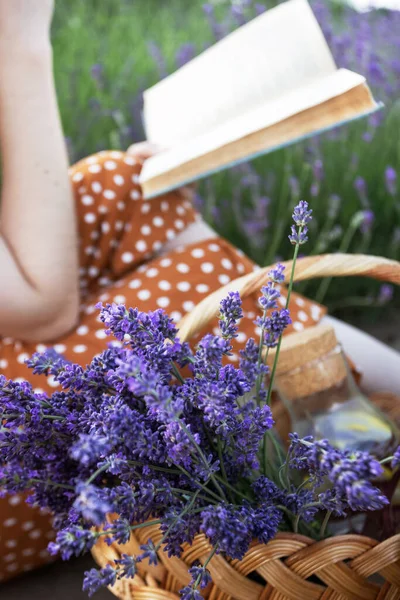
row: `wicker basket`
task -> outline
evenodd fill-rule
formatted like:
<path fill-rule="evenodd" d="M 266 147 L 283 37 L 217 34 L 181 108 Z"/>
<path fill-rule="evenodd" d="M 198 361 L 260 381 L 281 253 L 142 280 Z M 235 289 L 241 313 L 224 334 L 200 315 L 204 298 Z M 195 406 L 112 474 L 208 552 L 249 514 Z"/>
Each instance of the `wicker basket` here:
<path fill-rule="evenodd" d="M 266 545 L 254 543 L 242 561 L 228 560 L 220 555 L 214 556 L 208 567 L 214 580 L 204 592 L 204 598 L 215 600 L 400 600 L 400 534 L 380 543 L 368 537 L 357 535 L 338 536 L 317 542 L 304 536 L 288 533 L 281 533 Z M 118 581 L 109 591 L 122 600 L 179 600 L 178 590 L 189 583 L 188 567 L 195 561 L 204 562 L 212 548 L 203 535 L 198 535 L 191 546 L 186 546 L 181 558 L 169 557 L 163 552 L 159 553 L 160 563 L 156 566 L 150 566 L 145 562 L 141 563 L 139 573 L 135 578 Z M 304 258 L 297 262 L 295 276 L 296 281 L 319 277 L 362 275 L 400 285 L 400 262 L 369 256 L 336 254 Z M 205 326 L 217 313 L 220 300 L 231 290 L 239 290 L 243 298 L 260 288 L 265 282 L 269 267 L 236 279 L 203 300 L 180 324 L 180 339 L 188 340 Z M 104 566 L 125 553 L 139 554 L 139 546 L 151 538 L 156 544 L 162 537 L 157 525 L 137 530 L 128 543 L 122 546 L 115 543 L 108 547 L 101 538 L 91 553 L 100 566 Z M 379 397 L 379 406 L 394 418 L 400 421 L 400 398 L 387 394 Z M 284 415 L 282 406 L 277 406 L 274 415 L 287 428 L 287 415 Z M 291 262 L 287 262 L 286 272 L 290 272 Z M 258 575 L 251 578 L 247 577 L 250 573 Z"/>

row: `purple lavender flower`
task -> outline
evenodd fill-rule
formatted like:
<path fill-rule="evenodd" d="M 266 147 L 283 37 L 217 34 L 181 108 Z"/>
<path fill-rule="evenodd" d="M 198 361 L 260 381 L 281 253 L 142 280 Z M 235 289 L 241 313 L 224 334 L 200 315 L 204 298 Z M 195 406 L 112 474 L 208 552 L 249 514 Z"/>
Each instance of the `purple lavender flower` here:
<path fill-rule="evenodd" d="M 293 224 L 291 227 L 291 234 L 288 236 L 290 241 L 292 245 L 301 245 L 305 244 L 308 240 L 307 233 L 308 233 L 308 229 L 305 225 L 301 231 L 296 229 L 296 228 Z"/>
<path fill-rule="evenodd" d="M 280 284 L 284 282 L 285 280 L 285 276 L 284 272 L 285 270 L 285 266 L 279 263 L 274 267 L 274 268 L 269 271 L 268 276 L 271 281 Z"/>
<path fill-rule="evenodd" d="M 394 291 L 393 286 L 388 284 L 383 284 L 380 288 L 379 293 L 377 299 L 378 304 L 382 305 L 386 305 L 387 304 L 393 299 Z"/>
<path fill-rule="evenodd" d="M 90 597 L 102 587 L 115 584 L 117 577 L 117 571 L 109 565 L 108 565 L 100 570 L 94 568 L 86 572 L 85 574 L 83 586 L 83 591 L 87 591 Z"/>
<path fill-rule="evenodd" d="M 267 283 L 267 285 L 262 287 L 261 290 L 262 295 L 259 299 L 259 303 L 262 309 L 266 311 L 270 309 L 277 308 L 277 304 L 276 301 L 281 295 L 278 289 L 274 288 L 274 284 L 271 281 Z"/>
<path fill-rule="evenodd" d="M 269 348 L 277 346 L 280 338 L 284 331 L 291 323 L 290 312 L 286 309 L 282 309 L 279 311 L 274 310 L 270 316 L 258 317 L 255 322 L 257 326 L 261 329 L 263 337 L 263 344 Z"/>
<path fill-rule="evenodd" d="M 237 336 L 238 327 L 237 322 L 243 317 L 242 306 L 242 302 L 238 292 L 229 292 L 227 297 L 221 301 L 220 306 L 219 321 L 219 325 L 223 338 L 227 339 L 231 339 Z"/>
<path fill-rule="evenodd" d="M 182 45 L 177 49 L 175 61 L 178 68 L 182 67 L 184 65 L 193 59 L 195 55 L 195 47 L 193 43 L 186 43 Z"/>
<path fill-rule="evenodd" d="M 135 558 L 127 554 L 123 553 L 121 556 L 121 559 L 117 559 L 114 561 L 118 568 L 118 574 L 119 578 L 123 577 L 130 578 L 134 578 L 137 572 L 136 562 Z"/>
<path fill-rule="evenodd" d="M 362 220 L 360 226 L 360 231 L 364 234 L 366 234 L 370 232 L 372 228 L 373 224 L 375 220 L 375 215 L 372 210 L 368 209 L 363 211 L 362 212 Z"/>
<path fill-rule="evenodd" d="M 153 60 L 156 65 L 157 66 L 160 78 L 166 77 L 168 73 L 166 62 L 161 49 L 154 40 L 150 40 L 147 44 L 149 54 Z"/>
<path fill-rule="evenodd" d="M 98 489 L 94 486 L 89 484 L 81 483 L 77 487 L 77 496 L 73 506 L 76 512 L 81 514 L 83 518 L 87 520 L 87 521 L 96 525 L 101 525 L 105 522 L 107 513 L 112 512 L 112 505 L 100 495 Z"/>
<path fill-rule="evenodd" d="M 189 569 L 189 573 L 192 578 L 191 585 L 202 588 L 202 589 L 206 588 L 209 583 L 211 583 L 211 576 L 208 570 L 202 566 L 198 565 L 194 565 Z"/>
<path fill-rule="evenodd" d="M 305 227 L 312 219 L 312 210 L 308 208 L 308 203 L 305 201 L 300 201 L 295 207 L 292 217 L 295 224 L 299 227 Z"/>
<path fill-rule="evenodd" d="M 397 174 L 394 168 L 390 166 L 388 166 L 385 170 L 385 180 L 386 188 L 390 195 L 395 196 L 397 189 Z"/>
<path fill-rule="evenodd" d="M 97 541 L 98 537 L 94 532 L 75 525 L 61 531 L 57 532 L 56 541 L 49 544 L 48 549 L 51 555 L 60 554 L 63 560 L 67 560 L 74 556 L 78 556 L 90 550 Z"/>
<path fill-rule="evenodd" d="M 399 466 L 400 466 L 400 446 L 395 450 L 391 464 L 391 468 L 394 469 Z"/>
<path fill-rule="evenodd" d="M 199 591 L 195 589 L 190 585 L 186 586 L 179 591 L 181 600 L 203 600 L 203 596 Z"/>

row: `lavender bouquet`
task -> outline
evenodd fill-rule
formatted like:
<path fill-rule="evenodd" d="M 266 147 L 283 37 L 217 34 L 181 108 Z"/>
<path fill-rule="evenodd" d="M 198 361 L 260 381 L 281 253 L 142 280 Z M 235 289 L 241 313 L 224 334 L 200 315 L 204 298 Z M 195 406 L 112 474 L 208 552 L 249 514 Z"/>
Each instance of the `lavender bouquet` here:
<path fill-rule="evenodd" d="M 240 295 L 232 291 L 220 304 L 220 335 L 205 335 L 194 350 L 180 340 L 174 323 L 162 310 L 146 313 L 120 305 L 100 306 L 100 317 L 109 332 L 120 342 L 96 356 L 86 368 L 70 363 L 53 351 L 34 355 L 28 362 L 34 373 L 52 374 L 64 389 L 50 395 L 34 393 L 30 384 L 12 382 L 1 376 L 0 483 L 5 493 L 31 490 L 28 502 L 52 510 L 58 534 L 48 549 L 66 559 L 90 550 L 101 536 L 108 542 L 126 543 L 134 530 L 150 524 L 159 525 L 163 536 L 156 546 L 150 539 L 137 556 L 124 555 L 100 570 L 93 569 L 85 574 L 84 588 L 91 595 L 102 586 L 114 584 L 118 578 L 134 578 L 138 563 L 146 558 L 156 564 L 158 551 L 180 557 L 183 544 L 190 544 L 198 533 L 205 534 L 213 548 L 205 563 L 190 567 L 191 583 L 181 591 L 182 600 L 199 600 L 211 577 L 206 566 L 216 552 L 241 560 L 254 539 L 266 544 L 280 530 L 302 531 L 317 538 L 325 535 L 329 516 L 382 509 L 389 501 L 372 483 L 382 472 L 382 464 L 365 452 L 338 451 L 327 440 L 317 441 L 291 434 L 287 453 L 274 432 L 270 403 L 275 367 L 269 377 L 266 359 L 269 349 L 277 346 L 276 363 L 282 334 L 290 319 L 288 308 L 277 309 L 278 290 L 275 284 L 284 282 L 284 268 L 280 264 L 271 271 L 268 283 L 261 289 L 260 344 L 250 338 L 241 353 L 240 368 L 225 363 L 242 314 Z M 294 211 L 290 240 L 294 247 L 294 261 L 288 296 L 289 303 L 295 263 L 300 246 L 307 241 L 307 225 L 312 216 L 306 202 L 300 202 Z M 390 458 L 393 468 L 400 463 L 400 451 Z"/>

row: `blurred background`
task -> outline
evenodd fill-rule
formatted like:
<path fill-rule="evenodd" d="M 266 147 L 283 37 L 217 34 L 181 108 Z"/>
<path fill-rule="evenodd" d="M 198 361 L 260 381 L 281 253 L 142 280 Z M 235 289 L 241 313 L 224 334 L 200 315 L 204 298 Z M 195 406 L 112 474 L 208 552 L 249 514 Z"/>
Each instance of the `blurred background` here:
<path fill-rule="evenodd" d="M 400 19 L 400 0 L 352 0 L 352 5 L 326 0 L 312 0 L 311 4 L 339 67 L 347 67 L 365 75 L 377 100 L 384 102 L 385 108 L 369 117 L 253 161 L 212 177 L 199 185 L 196 203 L 206 220 L 219 232 L 241 248 L 260 265 L 266 265 L 278 258 L 287 258 L 291 252 L 287 237 L 292 206 L 300 199 L 309 201 L 315 213 L 307 253 L 360 252 L 400 259 Z M 279 2 L 271 0 L 215 0 L 205 3 L 201 0 L 71 0 L 67 3 L 58 0 L 53 32 L 56 82 L 71 162 L 103 148 L 123 148 L 144 138 L 141 116 L 143 90 L 180 67 L 218 39 Z M 331 313 L 368 329 L 395 345 L 393 320 L 400 321 L 391 298 L 395 292 L 391 287 L 360 279 L 304 283 L 297 290 L 328 305 Z M 367 10 L 370 3 L 386 8 Z"/>

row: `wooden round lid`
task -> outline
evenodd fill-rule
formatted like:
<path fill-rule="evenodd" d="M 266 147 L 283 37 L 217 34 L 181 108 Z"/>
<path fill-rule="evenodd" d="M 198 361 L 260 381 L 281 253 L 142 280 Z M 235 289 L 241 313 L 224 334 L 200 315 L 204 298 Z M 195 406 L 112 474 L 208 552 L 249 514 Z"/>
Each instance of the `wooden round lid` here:
<path fill-rule="evenodd" d="M 303 366 L 327 354 L 339 344 L 333 327 L 328 324 L 320 324 L 306 329 L 302 332 L 296 332 L 283 337 L 280 349 L 276 373 L 278 375 Z M 275 357 L 276 349 L 271 349 L 268 355 L 268 365 L 272 367 Z"/>

